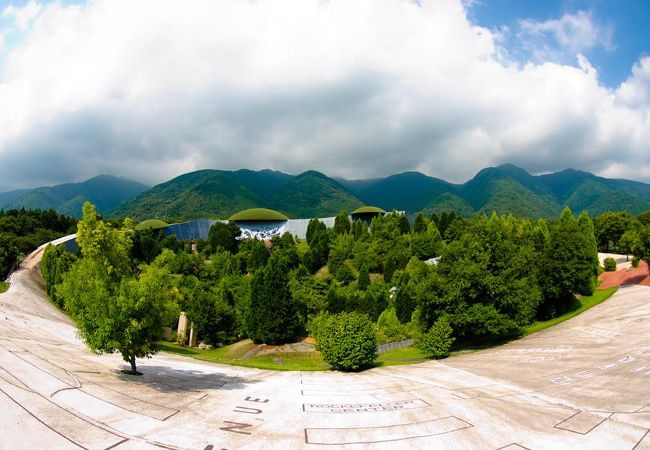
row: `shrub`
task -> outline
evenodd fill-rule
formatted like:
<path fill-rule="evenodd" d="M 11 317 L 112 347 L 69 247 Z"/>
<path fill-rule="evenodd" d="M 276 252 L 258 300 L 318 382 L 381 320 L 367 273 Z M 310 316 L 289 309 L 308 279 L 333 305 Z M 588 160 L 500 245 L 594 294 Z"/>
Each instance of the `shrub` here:
<path fill-rule="evenodd" d="M 455 339 L 452 336 L 453 330 L 445 318 L 440 318 L 435 322 L 427 332 L 422 334 L 418 341 L 418 348 L 424 353 L 436 359 L 448 356 L 451 346 Z"/>
<path fill-rule="evenodd" d="M 632 260 L 632 266 L 633 268 L 637 268 L 639 267 L 640 259 L 639 257 L 635 256 Z"/>
<path fill-rule="evenodd" d="M 606 272 L 611 272 L 616 271 L 617 266 L 616 262 L 613 258 L 609 257 L 606 257 L 604 261 L 604 268 Z"/>
<path fill-rule="evenodd" d="M 347 371 L 356 371 L 372 366 L 376 356 L 376 341 L 372 325 L 366 316 L 355 312 L 338 314 L 323 318 L 317 328 L 317 348 L 321 353 L 325 361 L 331 365 L 333 369 Z"/>
<path fill-rule="evenodd" d="M 377 323 L 376 337 L 379 345 L 406 340 L 413 337 L 413 331 L 411 325 L 401 323 L 398 319 L 394 308 L 388 308 L 380 314 Z"/>

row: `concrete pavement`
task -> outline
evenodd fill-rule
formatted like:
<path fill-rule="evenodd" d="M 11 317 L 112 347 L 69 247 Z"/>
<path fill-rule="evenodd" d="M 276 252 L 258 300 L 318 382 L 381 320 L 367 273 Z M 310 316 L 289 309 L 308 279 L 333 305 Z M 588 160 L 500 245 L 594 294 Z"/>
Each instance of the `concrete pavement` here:
<path fill-rule="evenodd" d="M 556 449 L 565 448 L 650 449 L 650 288 L 642 286 L 624 287 L 610 300 L 567 322 L 504 346 L 417 365 L 380 368 L 357 374 L 330 372 L 275 372 L 204 363 L 164 353 L 138 363 L 142 377 L 132 377 L 119 372 L 125 365 L 117 355 L 93 356 L 77 338 L 72 323 L 45 299 L 38 269 L 39 254 L 14 275 L 11 289 L 0 297 L 0 449 L 31 448 L 145 449 L 150 448 L 214 449 L 370 448 L 375 449 L 418 448 Z"/>

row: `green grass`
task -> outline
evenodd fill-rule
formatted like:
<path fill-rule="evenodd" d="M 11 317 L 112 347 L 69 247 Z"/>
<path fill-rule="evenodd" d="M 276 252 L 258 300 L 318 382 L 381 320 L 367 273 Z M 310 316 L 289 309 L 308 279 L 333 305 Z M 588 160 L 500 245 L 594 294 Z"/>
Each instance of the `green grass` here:
<path fill-rule="evenodd" d="M 7 291 L 9 287 L 9 283 L 8 283 L 4 281 L 0 281 L 0 293 L 3 293 Z"/>
<path fill-rule="evenodd" d="M 188 356 L 197 359 L 212 362 L 263 369 L 295 371 L 310 371 L 329 370 L 329 366 L 324 362 L 319 352 L 299 353 L 277 353 L 252 357 L 246 360 L 240 360 L 244 355 L 255 346 L 249 339 L 231 345 L 209 350 L 204 350 L 196 348 L 190 348 L 167 342 L 160 342 L 162 351 Z"/>
<path fill-rule="evenodd" d="M 612 296 L 618 289 L 618 286 L 606 289 L 600 290 L 596 290 L 592 296 L 584 296 L 578 297 L 568 312 L 558 317 L 542 322 L 536 322 L 528 326 L 523 329 L 523 337 L 558 324 L 570 319 L 595 306 L 603 302 Z"/>
<path fill-rule="evenodd" d="M 390 350 L 379 354 L 376 362 L 376 366 L 389 366 L 411 364 L 420 362 L 430 359 L 417 348 L 412 346 L 406 348 Z"/>

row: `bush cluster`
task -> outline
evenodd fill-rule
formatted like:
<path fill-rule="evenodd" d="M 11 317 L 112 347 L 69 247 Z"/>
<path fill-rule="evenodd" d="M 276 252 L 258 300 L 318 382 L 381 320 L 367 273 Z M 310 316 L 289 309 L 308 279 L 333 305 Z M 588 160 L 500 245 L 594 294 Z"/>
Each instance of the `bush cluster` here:
<path fill-rule="evenodd" d="M 617 267 L 617 264 L 614 258 L 608 257 L 604 259 L 604 270 L 607 272 L 612 272 L 616 271 Z"/>
<path fill-rule="evenodd" d="M 319 324 L 317 330 L 317 349 L 321 352 L 323 359 L 335 369 L 345 371 L 355 371 L 364 369 L 372 366 L 376 357 L 376 340 L 372 324 L 365 315 L 354 312 L 325 316 Z"/>

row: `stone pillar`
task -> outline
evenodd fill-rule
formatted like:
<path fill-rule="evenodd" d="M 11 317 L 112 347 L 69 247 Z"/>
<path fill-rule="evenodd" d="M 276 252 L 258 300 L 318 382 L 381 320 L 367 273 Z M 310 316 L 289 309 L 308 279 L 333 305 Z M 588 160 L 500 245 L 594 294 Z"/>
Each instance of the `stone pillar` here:
<path fill-rule="evenodd" d="M 189 341 L 188 346 L 191 347 L 196 347 L 197 343 L 197 331 L 194 327 L 193 323 L 191 323 L 191 325 L 189 337 Z"/>
<path fill-rule="evenodd" d="M 179 319 L 177 333 L 177 341 L 182 344 L 185 344 L 187 341 L 187 334 L 188 320 L 185 312 L 181 312 Z"/>

